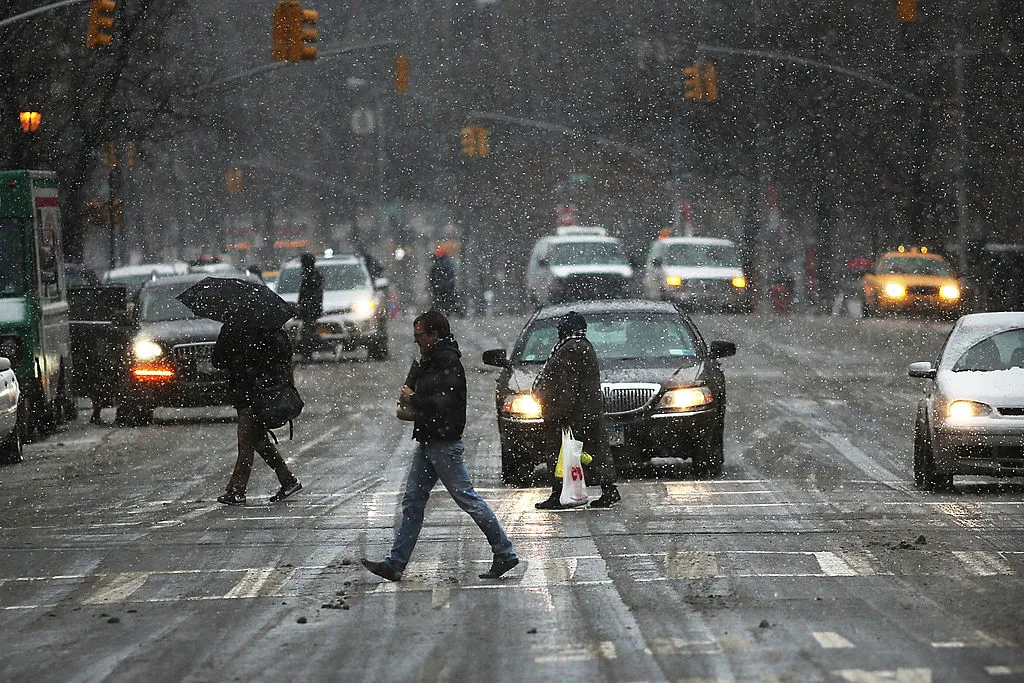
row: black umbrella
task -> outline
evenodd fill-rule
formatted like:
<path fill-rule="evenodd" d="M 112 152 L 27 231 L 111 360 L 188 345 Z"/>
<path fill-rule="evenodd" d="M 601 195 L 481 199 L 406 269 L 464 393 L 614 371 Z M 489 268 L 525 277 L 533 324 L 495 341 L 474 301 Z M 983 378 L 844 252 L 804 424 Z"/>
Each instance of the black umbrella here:
<path fill-rule="evenodd" d="M 290 319 L 296 316 L 296 310 L 293 304 L 287 302 L 264 284 L 242 279 L 208 277 L 193 285 L 176 297 L 183 304 L 199 316 L 238 326 L 267 329 L 279 328 Z"/>

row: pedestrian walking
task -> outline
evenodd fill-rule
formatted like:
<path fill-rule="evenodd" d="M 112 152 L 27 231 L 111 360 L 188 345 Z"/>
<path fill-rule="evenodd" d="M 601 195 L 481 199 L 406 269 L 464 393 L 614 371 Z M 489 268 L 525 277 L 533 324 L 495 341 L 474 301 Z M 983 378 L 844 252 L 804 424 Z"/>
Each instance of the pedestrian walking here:
<path fill-rule="evenodd" d="M 300 258 L 301 266 L 301 276 L 297 302 L 298 316 L 301 321 L 301 326 L 299 350 L 305 360 L 310 360 L 315 346 L 315 321 L 323 315 L 323 302 L 324 282 L 322 274 L 316 267 L 316 260 L 312 253 L 303 253 Z"/>
<path fill-rule="evenodd" d="M 438 248 L 433 256 L 433 261 L 429 274 L 429 283 L 431 292 L 433 308 L 447 315 L 454 313 L 457 307 L 457 286 L 455 265 L 446 248 L 442 246 Z"/>
<path fill-rule="evenodd" d="M 292 375 L 292 349 L 286 333 L 280 328 L 264 329 L 228 324 L 221 328 L 211 359 L 213 366 L 226 371 L 234 405 L 238 412 L 237 433 L 237 460 L 225 493 L 216 499 L 224 505 L 244 505 L 255 454 L 259 454 L 274 471 L 280 483 L 280 489 L 269 498 L 271 502 L 284 500 L 302 489 L 302 485 L 294 475 L 270 438 L 268 429 L 254 419 L 253 404 L 258 382 L 261 378 L 285 376 L 291 383 Z"/>
<path fill-rule="evenodd" d="M 512 544 L 494 513 L 473 487 L 465 461 L 462 437 L 466 421 L 466 380 L 459 347 L 451 332 L 448 319 L 436 309 L 417 316 L 413 323 L 414 339 L 421 351 L 419 362 L 414 365 L 401 392 L 415 412 L 413 439 L 417 441 L 405 486 L 402 503 L 402 515 L 389 556 L 383 561 L 362 560 L 362 564 L 372 573 L 390 581 L 399 581 L 413 553 L 424 519 L 424 511 L 432 489 L 439 479 L 459 507 L 470 515 L 485 535 L 494 554 L 491 566 L 480 578 L 498 578 L 517 565 L 519 560 Z"/>
<path fill-rule="evenodd" d="M 545 432 L 543 443 L 547 444 L 548 470 L 552 479 L 552 492 L 549 498 L 534 505 L 538 509 L 561 509 L 565 507 L 559 502 L 563 482 L 554 475 L 562 430 L 571 429 L 575 439 L 582 441 L 584 451 L 592 456 L 592 464 L 603 494 L 589 505 L 594 508 L 609 508 L 621 501 L 621 495 L 616 485 L 616 472 L 613 458 L 610 452 L 604 417 L 599 365 L 594 348 L 586 336 L 587 323 L 584 317 L 572 310 L 559 320 L 557 327 L 559 338 L 542 370 L 533 384 L 533 393 L 542 407 Z"/>

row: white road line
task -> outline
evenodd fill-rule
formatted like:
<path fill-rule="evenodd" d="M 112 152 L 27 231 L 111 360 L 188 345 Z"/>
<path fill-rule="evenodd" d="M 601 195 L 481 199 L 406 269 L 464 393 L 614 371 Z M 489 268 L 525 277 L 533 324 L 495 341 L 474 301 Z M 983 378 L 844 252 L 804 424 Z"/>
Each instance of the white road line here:
<path fill-rule="evenodd" d="M 953 551 L 953 555 L 962 563 L 969 573 L 978 576 L 1013 575 L 1015 571 L 1003 559 L 998 553 L 983 551 Z"/>
<path fill-rule="evenodd" d="M 280 588 L 294 573 L 294 568 L 265 568 L 261 569 L 251 569 L 222 597 L 230 599 L 250 598 L 275 595 Z"/>
<path fill-rule="evenodd" d="M 930 683 L 932 679 L 932 673 L 930 669 L 924 668 L 901 668 L 894 670 L 878 670 L 874 671 L 855 669 L 838 670 L 831 673 L 851 683 Z"/>
<path fill-rule="evenodd" d="M 832 649 L 855 648 L 854 644 L 839 634 L 834 632 L 811 632 L 812 636 L 822 648 Z"/>
<path fill-rule="evenodd" d="M 813 553 L 825 576 L 858 576 L 858 572 L 834 553 L 826 551 Z"/>
<path fill-rule="evenodd" d="M 985 666 L 985 672 L 992 676 L 1010 676 L 1018 674 L 1024 674 L 1024 667 L 1020 666 L 1012 666 L 999 665 L 995 666 Z"/>
<path fill-rule="evenodd" d="M 127 573 L 106 574 L 100 583 L 91 593 L 80 600 L 80 604 L 102 604 L 126 602 L 133 593 L 147 582 L 150 572 L 125 572 Z"/>

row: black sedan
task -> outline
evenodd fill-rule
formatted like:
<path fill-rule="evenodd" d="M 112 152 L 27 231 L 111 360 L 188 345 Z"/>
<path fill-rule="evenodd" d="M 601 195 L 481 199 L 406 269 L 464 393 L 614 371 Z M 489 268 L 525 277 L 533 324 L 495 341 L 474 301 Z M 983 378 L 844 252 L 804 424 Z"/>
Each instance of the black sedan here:
<path fill-rule="evenodd" d="M 152 421 L 154 407 L 192 407 L 228 405 L 231 401 L 225 375 L 211 365 L 211 354 L 221 327 L 221 322 L 199 318 L 176 299 L 180 293 L 207 277 L 206 272 L 148 280 L 140 289 L 135 307 L 137 331 L 128 351 L 125 385 L 117 416 L 118 424 L 144 424 Z M 239 273 L 239 277 L 249 277 Z"/>
<path fill-rule="evenodd" d="M 654 457 L 692 458 L 695 475 L 705 477 L 720 475 L 723 464 L 723 439 L 726 396 L 725 376 L 717 359 L 735 354 L 735 344 L 724 341 L 706 342 L 692 320 L 670 303 L 636 300 L 582 302 L 541 308 L 529 319 L 508 357 L 504 348 L 484 352 L 483 363 L 502 368 L 496 383 L 496 410 L 500 437 L 503 482 L 516 486 L 529 485 L 535 466 L 545 461 L 545 453 L 558 445 L 547 440 L 542 408 L 530 391 L 557 338 L 557 321 L 571 309 L 581 313 L 588 322 L 587 336 L 595 348 L 600 363 L 609 443 L 617 465 L 640 464 Z"/>

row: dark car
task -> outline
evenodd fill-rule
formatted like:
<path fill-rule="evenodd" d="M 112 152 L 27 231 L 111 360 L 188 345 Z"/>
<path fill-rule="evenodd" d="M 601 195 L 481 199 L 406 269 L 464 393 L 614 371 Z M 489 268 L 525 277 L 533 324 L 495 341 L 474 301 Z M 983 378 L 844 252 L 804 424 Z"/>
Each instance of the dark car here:
<path fill-rule="evenodd" d="M 553 446 L 544 442 L 542 408 L 531 394 L 531 387 L 558 338 L 556 324 L 570 309 L 581 313 L 588 322 L 587 334 L 599 358 L 609 441 L 617 466 L 644 463 L 654 457 L 692 458 L 697 476 L 718 476 L 723 466 L 723 439 L 726 398 L 725 377 L 717 359 L 735 354 L 735 344 L 723 341 L 706 342 L 691 319 L 671 303 L 636 300 L 582 302 L 541 308 L 528 320 L 508 358 L 503 348 L 484 352 L 484 364 L 501 367 L 496 386 L 496 408 L 501 447 L 503 481 L 514 486 L 529 484 L 535 466 L 545 461 L 545 449 Z"/>
<path fill-rule="evenodd" d="M 205 272 L 148 280 L 139 290 L 134 311 L 137 329 L 126 359 L 127 375 L 117 418 L 120 424 L 144 424 L 152 421 L 154 407 L 193 407 L 229 405 L 231 398 L 224 373 L 211 365 L 211 354 L 221 327 L 220 322 L 198 317 L 175 298 L 194 284 L 209 276 Z M 252 277 L 240 273 L 239 278 Z"/>

